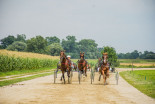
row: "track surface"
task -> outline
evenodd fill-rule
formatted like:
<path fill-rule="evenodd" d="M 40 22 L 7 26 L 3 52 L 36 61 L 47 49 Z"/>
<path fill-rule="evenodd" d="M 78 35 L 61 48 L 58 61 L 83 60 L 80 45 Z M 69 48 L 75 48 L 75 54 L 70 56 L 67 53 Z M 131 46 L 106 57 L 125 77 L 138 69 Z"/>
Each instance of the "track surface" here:
<path fill-rule="evenodd" d="M 108 85 L 103 86 L 103 78 L 99 83 L 98 78 L 99 73 L 95 73 L 95 80 L 93 84 L 90 84 L 90 74 L 88 71 L 88 76 L 87 78 L 83 78 L 81 83 L 79 86 L 78 79 L 78 73 L 74 71 L 73 76 L 72 84 L 65 84 L 64 86 L 60 80 L 60 73 L 58 76 L 56 84 L 53 84 L 53 75 L 48 76 L 34 79 L 27 81 L 21 82 L 13 85 L 2 87 L 0 87 L 0 104 L 52 104 L 102 104 L 155 104 L 155 99 L 153 99 L 145 95 L 130 85 L 123 79 L 120 76 L 119 80 L 119 84 L 117 85 L 116 86 L 115 75 L 114 73 L 110 73 L 110 77 L 108 80 Z"/>

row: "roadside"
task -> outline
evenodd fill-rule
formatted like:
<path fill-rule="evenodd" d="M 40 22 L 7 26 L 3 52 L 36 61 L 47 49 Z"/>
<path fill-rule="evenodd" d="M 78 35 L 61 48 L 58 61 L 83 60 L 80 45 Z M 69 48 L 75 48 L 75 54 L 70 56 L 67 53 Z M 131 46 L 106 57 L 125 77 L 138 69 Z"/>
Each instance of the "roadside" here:
<path fill-rule="evenodd" d="M 0 87 L 12 84 L 23 81 L 28 80 L 30 80 L 36 78 L 45 76 L 53 74 L 54 69 L 48 68 L 40 68 L 42 69 L 37 69 L 33 71 L 34 70 L 28 70 L 30 71 L 26 70 L 23 71 L 23 69 L 21 72 L 19 71 L 13 72 L 15 71 L 12 72 L 4 73 L 4 75 L 0 77 Z M 10 74 L 12 75 L 6 75 L 8 74 Z M 11 74 L 15 74 L 16 75 L 13 75 Z M 1 75 L 3 74 L 2 72 Z"/>

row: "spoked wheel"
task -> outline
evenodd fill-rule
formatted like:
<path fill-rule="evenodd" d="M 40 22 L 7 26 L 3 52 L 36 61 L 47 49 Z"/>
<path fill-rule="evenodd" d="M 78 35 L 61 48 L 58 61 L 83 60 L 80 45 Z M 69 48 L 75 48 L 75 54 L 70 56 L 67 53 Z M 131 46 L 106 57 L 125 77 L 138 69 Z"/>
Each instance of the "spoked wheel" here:
<path fill-rule="evenodd" d="M 79 83 L 80 85 L 81 77 L 81 71 L 78 72 L 78 77 Z"/>
<path fill-rule="evenodd" d="M 68 77 L 68 83 L 71 84 L 72 83 L 73 71 L 70 72 L 70 77 Z"/>
<path fill-rule="evenodd" d="M 73 77 L 73 70 L 71 70 L 71 77 Z"/>
<path fill-rule="evenodd" d="M 99 78 L 99 82 L 101 79 L 102 73 L 101 75 L 100 73 Z"/>
<path fill-rule="evenodd" d="M 93 72 L 93 81 L 94 83 L 95 73 L 95 69 Z"/>
<path fill-rule="evenodd" d="M 118 84 L 119 74 L 118 70 L 115 75 L 116 81 L 117 86 Z"/>
<path fill-rule="evenodd" d="M 91 85 L 94 80 L 94 73 L 92 69 L 91 71 L 91 76 L 90 74 L 91 80 Z"/>
<path fill-rule="evenodd" d="M 57 74 L 55 69 L 54 74 L 54 83 L 56 83 L 56 74 Z"/>

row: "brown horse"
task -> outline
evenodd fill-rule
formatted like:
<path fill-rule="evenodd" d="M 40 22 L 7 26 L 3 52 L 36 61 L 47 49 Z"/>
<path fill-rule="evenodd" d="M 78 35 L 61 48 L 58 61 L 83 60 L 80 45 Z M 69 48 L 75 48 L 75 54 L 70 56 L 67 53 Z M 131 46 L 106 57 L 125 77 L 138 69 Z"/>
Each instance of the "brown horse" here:
<path fill-rule="evenodd" d="M 78 67 L 79 71 L 87 77 L 87 62 L 84 58 L 84 51 L 82 54 L 80 51 L 80 60 L 78 62 Z"/>
<path fill-rule="evenodd" d="M 102 65 L 101 63 L 100 70 L 99 71 L 101 75 L 100 74 L 99 81 L 102 74 L 103 75 L 104 83 L 105 84 L 106 84 L 106 80 L 108 76 L 109 78 L 109 71 L 108 58 L 108 53 L 103 53 L 103 57 L 102 55 L 103 60 Z"/>
<path fill-rule="evenodd" d="M 77 64 L 75 63 L 73 63 L 73 68 L 76 72 L 77 70 Z"/>
<path fill-rule="evenodd" d="M 87 64 L 87 68 L 90 72 L 91 68 L 91 64 Z"/>
<path fill-rule="evenodd" d="M 60 53 L 60 57 L 61 67 L 62 75 L 64 82 L 65 85 L 65 78 L 64 73 L 67 72 L 68 79 L 68 83 L 70 83 L 70 78 L 71 64 L 69 60 L 68 60 L 64 52 L 65 51 L 61 51 Z"/>

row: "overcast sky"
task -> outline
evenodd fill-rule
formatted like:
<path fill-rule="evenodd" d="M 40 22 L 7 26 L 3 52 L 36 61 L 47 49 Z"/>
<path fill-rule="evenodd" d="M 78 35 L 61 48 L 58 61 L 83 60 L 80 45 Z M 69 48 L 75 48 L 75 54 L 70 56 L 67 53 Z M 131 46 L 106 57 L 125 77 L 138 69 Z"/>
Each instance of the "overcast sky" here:
<path fill-rule="evenodd" d="M 155 0 L 0 0 L 0 39 L 1 39 L 9 35 L 26 34 L 27 38 L 28 39 L 35 36 L 40 35 L 44 37 L 51 36 L 56 36 L 61 39 L 65 39 L 66 35 L 72 35 L 76 36 L 77 40 L 78 41 L 85 38 L 90 39 L 94 39 L 98 45 L 98 47 L 107 46 L 111 46 L 115 48 L 117 53 L 124 52 L 122 53 L 131 52 L 137 50 L 142 52 L 146 50 L 155 52 Z"/>

